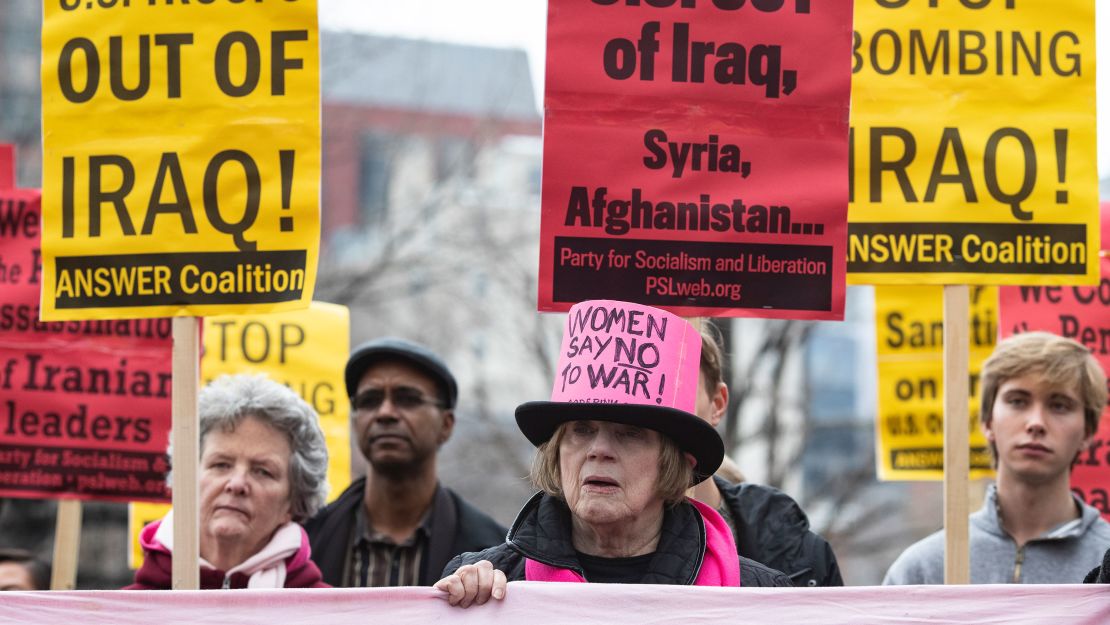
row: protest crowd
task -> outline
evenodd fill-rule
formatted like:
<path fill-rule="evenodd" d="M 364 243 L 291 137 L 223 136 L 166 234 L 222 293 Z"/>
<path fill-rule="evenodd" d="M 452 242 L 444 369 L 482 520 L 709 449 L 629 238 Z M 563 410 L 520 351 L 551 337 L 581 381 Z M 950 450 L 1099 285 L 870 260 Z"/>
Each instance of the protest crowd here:
<path fill-rule="evenodd" d="M 660 327 L 671 327 L 672 380 L 682 375 L 680 354 L 698 354 L 695 383 L 683 402 L 670 407 L 635 401 L 609 403 L 583 389 L 520 405 L 516 412 L 521 433 L 537 448 L 531 479 L 537 490 L 508 530 L 439 482 L 435 456 L 454 430 L 458 388 L 448 364 L 425 346 L 402 338 L 381 338 L 355 348 L 344 366 L 354 434 L 369 469 L 331 504 L 323 507 L 327 451 L 315 411 L 289 388 L 260 375 L 221 376 L 200 391 L 200 567 L 202 588 L 436 586 L 462 607 L 504 597 L 508 580 L 756 586 L 842 586 L 837 560 L 827 542 L 809 530 L 806 515 L 788 495 L 772 488 L 715 476 L 726 456 L 714 426 L 728 392 L 720 377 L 721 350 L 711 330 L 675 332 L 685 321 L 671 314 Z M 981 510 L 971 516 L 972 583 L 1061 583 L 1109 581 L 1105 558 L 1110 558 L 1110 525 L 1067 488 L 1072 459 L 1091 436 L 1107 399 L 1106 375 L 1082 344 L 1038 331 L 1002 341 L 985 365 L 982 419 L 999 473 Z M 145 560 L 128 589 L 169 589 L 173 554 L 172 510 L 140 533 Z M 943 540 L 940 532 L 908 548 L 889 570 L 885 584 L 943 584 Z M 49 567 L 25 551 L 0 550 L 0 579 L 4 590 L 48 589 Z M 569 313 L 639 313 L 663 317 L 666 312 L 624 302 L 584 302 Z M 563 354 L 559 369 L 574 363 Z"/>
<path fill-rule="evenodd" d="M 873 625 L 890 613 L 931 623 L 970 607 L 968 585 L 984 587 L 989 608 L 1023 596 L 1009 584 L 1041 585 L 1023 601 L 1080 610 L 1091 624 L 1110 617 L 1110 359 L 1110 203 L 1099 204 L 1095 151 L 1094 0 L 1064 0 L 1054 9 L 1018 2 L 547 0 L 543 110 L 498 86 L 529 83 L 523 53 L 320 30 L 327 0 L 181 3 L 49 0 L 34 4 L 41 138 L 9 137 L 9 100 L 0 94 L 0 592 L 0 625 L 28 622 L 57 605 L 57 619 L 143 617 L 145 609 L 166 610 L 169 625 L 227 605 L 231 621 L 301 614 L 326 597 L 343 625 L 367 601 L 411 618 L 501 618 L 520 596 L 577 623 L 587 613 L 690 605 L 696 617 L 779 622 L 796 602 L 800 615 Z M 790 467 L 812 483 L 783 479 L 780 427 L 803 439 L 864 402 L 832 396 L 845 388 L 878 396 L 865 462 Z M 83 504 L 128 504 L 131 583 L 77 584 Z M 943 500 L 895 508 L 886 501 L 850 517 L 852 477 L 861 467 L 867 481 L 944 482 Z M 865 285 L 875 313 L 850 348 L 805 352 L 811 328 L 845 322 L 849 284 Z M 52 555 L 4 526 L 23 510 L 9 501 L 57 501 Z M 851 523 L 868 525 L 888 541 L 875 587 L 856 583 Z M 516 515 L 489 506 L 497 490 L 489 460 L 510 458 L 516 445 L 519 495 L 499 494 Z M 0 74 L 9 73 L 4 42 L 17 13 L 0 7 Z M 530 363 L 503 357 L 491 335 L 529 348 Z M 763 428 L 739 425 L 741 411 L 773 405 Z M 904 517 L 940 511 L 944 524 L 908 529 Z M 386 309 L 407 323 L 402 331 L 373 317 Z M 535 175 L 535 188 L 523 194 L 513 169 Z M 433 93 L 450 104 L 435 113 L 418 98 Z M 425 76 L 405 62 L 419 58 L 442 72 Z M 406 161 L 396 143 L 427 150 Z M 742 446 L 763 445 L 767 467 Z M 856 361 L 865 349 L 876 372 Z"/>

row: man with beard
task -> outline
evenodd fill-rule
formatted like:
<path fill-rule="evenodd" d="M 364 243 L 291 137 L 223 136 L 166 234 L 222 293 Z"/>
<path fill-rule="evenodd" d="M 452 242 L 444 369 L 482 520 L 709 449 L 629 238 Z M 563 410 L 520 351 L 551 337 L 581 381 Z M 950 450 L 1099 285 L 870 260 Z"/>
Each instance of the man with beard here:
<path fill-rule="evenodd" d="M 402 339 L 382 338 L 358 346 L 348 360 L 345 372 L 346 389 L 351 400 L 353 429 L 360 450 L 368 464 L 366 477 L 353 482 L 340 497 L 304 525 L 310 536 L 313 559 L 322 571 L 325 582 L 338 587 L 362 587 L 432 585 L 450 559 L 459 553 L 481 550 L 503 542 L 508 530 L 437 482 L 436 458 L 439 447 L 449 439 L 454 426 L 458 383 L 441 358 L 425 347 Z"/>

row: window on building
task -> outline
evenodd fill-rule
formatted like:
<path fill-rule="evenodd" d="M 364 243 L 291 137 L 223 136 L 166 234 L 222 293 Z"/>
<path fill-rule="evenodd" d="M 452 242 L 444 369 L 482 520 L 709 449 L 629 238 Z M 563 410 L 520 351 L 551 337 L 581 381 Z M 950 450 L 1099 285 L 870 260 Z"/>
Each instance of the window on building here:
<path fill-rule="evenodd" d="M 838 481 L 847 480 L 862 471 L 868 474 L 860 482 L 873 480 L 870 474 L 874 464 L 874 445 L 873 428 L 866 424 L 840 424 L 812 426 L 808 433 L 802 458 L 803 486 L 804 496 L 807 500 L 818 499 L 827 493 Z"/>
<path fill-rule="evenodd" d="M 474 177 L 475 169 L 476 151 L 474 146 L 470 140 L 464 137 L 452 136 L 445 136 L 437 139 L 435 143 L 435 173 L 437 182 L 442 182 L 454 179 L 470 179 Z"/>
<path fill-rule="evenodd" d="M 862 346 L 857 334 L 851 328 L 822 326 L 812 333 L 806 348 L 807 392 L 806 410 L 809 423 L 802 460 L 804 490 L 806 498 L 816 498 L 840 480 L 869 473 L 874 462 L 873 414 L 863 408 L 866 403 L 860 395 Z"/>
<path fill-rule="evenodd" d="M 537 196 L 541 194 L 542 184 L 542 170 L 540 162 L 536 162 L 536 163 L 528 167 L 527 178 L 527 186 L 529 193 Z"/>
<path fill-rule="evenodd" d="M 815 332 L 811 335 L 806 352 L 806 359 L 809 387 L 809 416 L 812 422 L 823 424 L 858 421 L 857 410 L 857 378 L 858 374 L 856 360 L 857 346 L 850 336 L 840 336 L 830 333 Z"/>
<path fill-rule="evenodd" d="M 387 214 L 393 165 L 397 142 L 394 137 L 382 133 L 368 132 L 363 135 L 361 141 L 359 171 L 359 193 L 361 220 L 362 226 L 373 226 L 381 223 Z"/>

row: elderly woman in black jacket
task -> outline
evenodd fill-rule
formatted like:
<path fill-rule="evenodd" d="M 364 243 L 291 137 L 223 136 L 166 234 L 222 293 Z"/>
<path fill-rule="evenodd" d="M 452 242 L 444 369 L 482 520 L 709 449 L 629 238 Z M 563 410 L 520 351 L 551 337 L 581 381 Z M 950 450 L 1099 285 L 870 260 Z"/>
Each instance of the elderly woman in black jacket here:
<path fill-rule="evenodd" d="M 723 458 L 723 443 L 713 428 L 694 414 L 701 340 L 699 332 L 683 319 L 655 308 L 614 301 L 587 301 L 570 309 L 551 402 L 528 402 L 516 408 L 516 422 L 526 437 L 538 447 L 531 478 L 540 491 L 523 507 L 504 544 L 480 552 L 463 554 L 449 563 L 436 587 L 447 593 L 450 604 L 465 607 L 504 597 L 508 580 L 674 584 L 722 586 L 790 586 L 783 574 L 738 555 L 730 529 L 715 509 L 685 497 L 686 489 L 715 472 Z"/>

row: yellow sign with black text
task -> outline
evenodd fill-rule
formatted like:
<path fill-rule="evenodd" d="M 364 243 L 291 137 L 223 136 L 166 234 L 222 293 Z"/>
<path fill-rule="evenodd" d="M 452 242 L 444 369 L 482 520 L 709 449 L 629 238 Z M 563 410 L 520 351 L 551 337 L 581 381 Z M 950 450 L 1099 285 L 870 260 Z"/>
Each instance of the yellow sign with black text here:
<path fill-rule="evenodd" d="M 943 302 L 941 286 L 876 286 L 875 290 L 878 357 L 878 406 L 876 426 L 876 442 L 877 472 L 880 480 L 943 480 L 944 417 L 943 402 Z M 969 415 L 971 479 L 993 476 L 990 452 L 979 424 L 979 377 L 982 363 L 993 351 L 998 331 L 998 287 L 972 286 L 969 316 L 970 356 L 969 368 L 971 397 Z"/>
<path fill-rule="evenodd" d="M 319 238 L 320 143 L 319 49 L 316 0 L 186 2 L 45 0 L 42 38 L 43 198 L 41 318 L 45 320 L 92 319 L 254 313 L 307 308 L 314 290 Z"/>
<path fill-rule="evenodd" d="M 850 146 L 851 162 L 848 279 L 853 284 L 1094 284 L 1098 281 L 1099 219 L 1096 149 L 1094 0 L 856 0 Z"/>
<path fill-rule="evenodd" d="M 262 373 L 296 391 L 318 413 L 328 449 L 328 470 L 329 500 L 338 496 L 350 483 L 350 443 L 349 406 L 344 379 L 345 356 L 349 353 L 349 310 L 343 306 L 313 301 L 307 310 L 257 315 L 228 315 L 205 318 L 200 376 L 205 384 L 223 374 Z M 145 524 L 161 518 L 169 508 L 168 504 L 132 503 L 129 512 L 129 528 L 132 539 L 129 559 L 134 569 L 142 558 L 137 535 Z"/>

